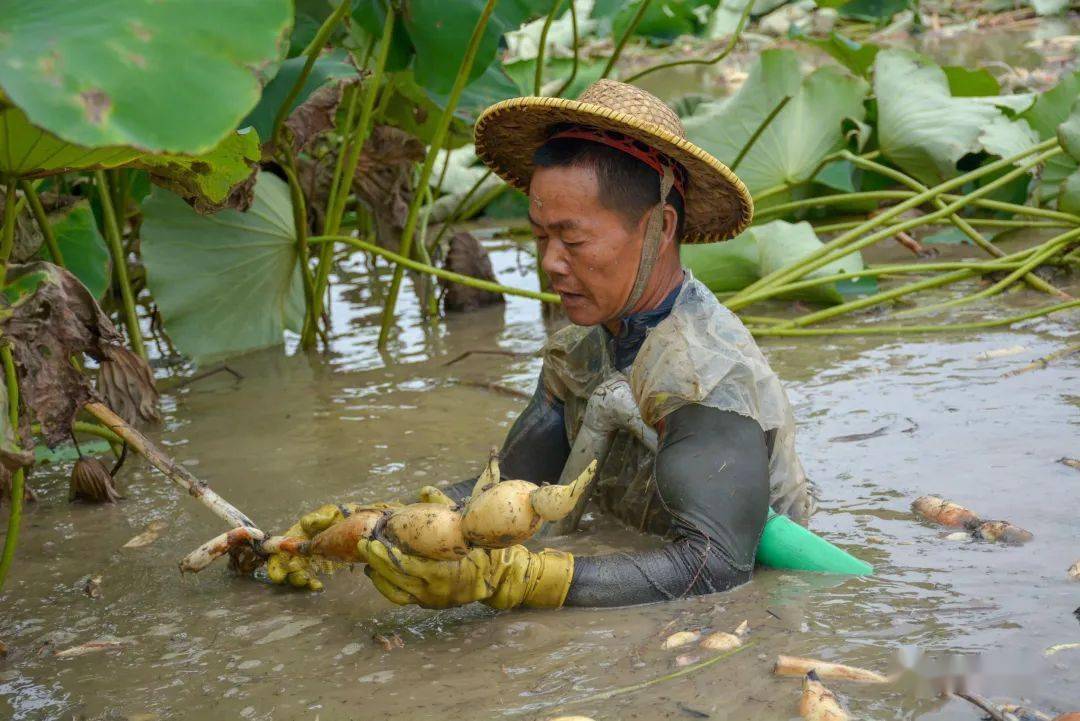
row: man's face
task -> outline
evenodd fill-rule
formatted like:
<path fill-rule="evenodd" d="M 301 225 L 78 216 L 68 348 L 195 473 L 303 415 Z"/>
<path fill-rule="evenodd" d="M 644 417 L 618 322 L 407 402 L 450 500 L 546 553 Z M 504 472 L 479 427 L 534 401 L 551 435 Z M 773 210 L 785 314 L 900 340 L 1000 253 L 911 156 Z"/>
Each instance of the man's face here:
<path fill-rule="evenodd" d="M 529 218 L 538 244 L 541 266 L 550 279 L 554 290 L 560 295 L 564 311 L 571 322 L 585 326 L 596 325 L 615 318 L 629 296 L 636 274 L 646 227 L 644 219 L 631 229 L 621 215 L 603 206 L 599 198 L 598 178 L 591 167 L 563 167 L 539 168 L 533 173 L 529 196 Z"/>

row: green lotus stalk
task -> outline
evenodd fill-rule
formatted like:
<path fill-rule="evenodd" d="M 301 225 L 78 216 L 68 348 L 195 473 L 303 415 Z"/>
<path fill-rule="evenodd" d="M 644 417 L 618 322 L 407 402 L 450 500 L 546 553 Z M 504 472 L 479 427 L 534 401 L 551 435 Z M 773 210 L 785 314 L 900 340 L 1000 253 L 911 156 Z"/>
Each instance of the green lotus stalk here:
<path fill-rule="evenodd" d="M 881 174 L 905 185 L 919 193 L 929 191 L 928 187 L 904 173 L 871 160 L 861 158 L 849 152 L 845 152 L 843 157 L 857 166 Z M 994 257 L 1003 257 L 1005 253 L 985 238 L 969 223 L 957 213 L 952 213 L 946 217 L 952 224 L 962 232 L 975 244 Z M 1023 278 L 1031 287 L 1062 299 L 1068 299 L 1070 296 L 1033 274 L 1029 273 Z M 945 202 L 938 196 L 931 201 L 936 208 L 941 209 L 945 207 Z"/>
<path fill-rule="evenodd" d="M 4 207 L 2 231 L 0 238 L 0 257 L 5 265 L 10 256 L 14 245 L 15 226 L 18 210 L 16 195 L 16 184 L 13 178 L 6 178 L 6 193 Z M 0 278 L 0 286 L 4 284 L 4 279 Z"/>
<path fill-rule="evenodd" d="M 785 215 L 792 211 L 815 207 L 871 201 L 890 200 L 906 200 L 914 196 L 914 192 L 895 190 L 882 190 L 878 191 L 860 191 L 813 197 L 770 206 L 761 210 L 755 215 L 755 223 L 763 222 L 768 217 Z M 755 197 L 755 203 L 760 202 Z"/>
<path fill-rule="evenodd" d="M 772 109 L 765 117 L 749 138 L 730 165 L 732 172 L 736 171 L 741 162 L 760 137 L 791 99 L 792 95 L 785 95 Z"/>
<path fill-rule="evenodd" d="M 22 180 L 19 184 L 28 202 L 36 222 L 43 236 L 44 244 L 51 256 L 54 264 L 64 267 L 64 259 L 56 239 L 54 231 L 42 204 L 34 183 Z"/>
<path fill-rule="evenodd" d="M 859 226 L 842 234 L 793 264 L 777 270 L 752 284 L 727 302 L 728 307 L 733 310 L 746 306 L 745 298 L 755 291 L 800 277 L 866 246 L 904 230 L 929 223 L 946 216 L 976 198 L 989 193 L 1034 167 L 1063 152 L 1055 139 L 1050 139 L 1014 156 L 997 161 L 938 185 L 924 193 L 920 193 L 878 215 Z M 881 226 L 902 213 L 954 188 L 1015 163 L 1036 153 L 1035 157 L 1022 163 L 1014 169 L 940 210 L 890 226 L 861 238 L 863 233 Z"/>
<path fill-rule="evenodd" d="M 646 69 L 628 77 L 625 82 L 631 83 L 646 75 L 662 70 L 685 65 L 703 65 L 708 66 L 718 64 L 733 51 L 747 23 L 756 0 L 748 0 L 741 14 L 737 25 L 727 44 L 716 56 L 706 59 L 690 59 L 661 63 Z"/>
<path fill-rule="evenodd" d="M 1041 217 L 1050 220 L 1057 220 L 1069 225 L 1080 225 L 1080 216 L 1050 209 L 1024 205 L 983 198 L 979 198 L 973 202 L 977 207 L 1033 217 Z M 946 193 L 939 196 L 944 200 L 952 202 L 965 196 Z"/>
<path fill-rule="evenodd" d="M 288 183 L 292 204 L 294 225 L 297 242 L 297 251 L 300 268 L 306 308 L 312 308 L 314 304 L 314 280 L 310 266 L 310 253 L 307 240 L 308 236 L 308 219 L 305 198 L 297 177 L 295 156 L 290 150 L 287 154 L 288 164 L 281 166 Z M 309 317 L 305 316 L 305 328 Z"/>
<path fill-rule="evenodd" d="M 418 260 L 425 265 L 433 266 L 427 243 L 427 236 L 430 217 L 430 212 L 433 201 L 433 195 L 430 184 L 423 189 L 424 201 L 421 213 L 421 219 L 419 231 L 420 237 L 416 245 Z M 438 300 L 433 285 L 430 281 L 431 276 L 424 274 L 423 279 L 421 297 L 421 306 L 427 316 L 433 318 L 438 316 Z"/>
<path fill-rule="evenodd" d="M 344 17 L 352 5 L 351 0 L 340 0 L 338 7 L 326 19 L 317 31 L 315 36 L 303 52 L 307 57 L 305 64 L 275 116 L 269 140 L 276 143 L 282 127 L 303 87 L 309 77 L 314 65 L 334 28 Z"/>
<path fill-rule="evenodd" d="M 8 572 L 12 564 L 19 535 L 25 488 L 25 471 L 20 467 L 12 475 L 10 490 L 10 500 L 11 504 L 3 550 L 0 556 L 0 589 L 3 588 Z M 0 360 L 3 364 L 4 374 L 7 389 L 9 418 L 7 419 L 12 429 L 18 428 L 19 388 L 10 346 L 5 346 L 0 349 Z M 7 222 L 3 232 L 7 235 Z M 3 255 L 5 265 L 8 256 Z"/>
<path fill-rule="evenodd" d="M 975 293 L 962 297 L 923 307 L 915 308 L 897 313 L 895 317 L 901 317 L 938 311 L 948 308 L 953 308 L 968 304 L 991 296 L 1001 292 L 1021 277 L 1026 278 L 1033 270 L 1047 261 L 1053 256 L 1065 250 L 1069 243 L 1080 236 L 1080 229 L 1075 229 L 1056 237 L 1039 246 L 1038 251 L 1004 278 L 988 287 Z"/>
<path fill-rule="evenodd" d="M 570 74 L 555 94 L 556 97 L 561 97 L 573 83 L 576 78 L 579 67 L 579 35 L 578 20 L 575 1 L 571 0 L 569 7 L 571 21 L 573 54 Z"/>
<path fill-rule="evenodd" d="M 640 23 L 651 4 L 653 0 L 639 0 L 640 2 L 638 9 L 616 44 L 612 54 L 609 58 L 600 77 L 607 78 L 610 74 L 621 55 L 628 41 Z"/>
<path fill-rule="evenodd" d="M 121 437 L 108 428 L 98 424 L 81 421 L 75 421 L 72 426 L 72 430 L 76 433 L 80 433 L 95 436 L 115 444 L 120 444 L 124 442 Z M 37 434 L 41 433 L 41 425 L 36 423 L 31 425 L 31 433 Z"/>
<path fill-rule="evenodd" d="M 538 53 L 536 59 L 536 65 L 534 77 L 534 95 L 540 96 L 543 82 L 543 72 L 547 38 L 552 23 L 558 11 L 562 4 L 563 0 L 552 0 L 551 8 L 545 19 L 540 35 Z"/>
<path fill-rule="evenodd" d="M 425 264 L 355 237 L 342 235 L 322 235 L 309 238 L 311 244 L 326 243 L 342 243 L 384 258 L 391 261 L 400 267 L 405 268 L 480 290 L 518 296 L 553 304 L 560 303 L 558 295 L 505 286 L 494 282 L 468 276 Z"/>
<path fill-rule="evenodd" d="M 893 289 L 835 306 L 788 321 L 781 327 L 802 327 L 857 310 L 884 302 L 916 292 L 953 283 L 977 275 L 975 270 L 963 269 Z M 1038 264 L 1043 256 L 1045 247 L 1058 248 L 1080 234 L 1078 229 L 1047 242 L 1017 269 L 1008 277 L 1012 278 L 1027 272 Z M 1012 258 L 1007 257 L 992 261 L 986 265 L 998 265 L 1002 270 Z"/>
<path fill-rule="evenodd" d="M 120 288 L 124 312 L 125 325 L 134 351 L 144 360 L 148 358 L 141 332 L 135 301 L 127 271 L 126 255 L 124 250 L 119 223 L 113 206 L 109 183 L 104 172 L 98 169 L 94 174 L 103 216 L 103 223 L 113 262 L 116 281 Z"/>
<path fill-rule="evenodd" d="M 990 320 L 942 325 L 880 326 L 828 328 L 750 327 L 750 332 L 757 336 L 803 337 L 837 335 L 894 335 L 956 332 L 985 329 L 1010 325 L 1020 322 L 1080 307 L 1080 300 L 1073 300 L 1043 307 L 1024 313 L 1004 318 Z"/>
<path fill-rule="evenodd" d="M 438 246 L 447 230 L 456 222 L 463 217 L 462 211 L 465 205 L 489 177 L 493 174 L 493 170 L 488 169 L 477 180 L 457 203 L 444 220 L 434 240 L 429 246 L 429 251 L 433 253 Z"/>
<path fill-rule="evenodd" d="M 445 106 L 440 116 L 420 173 L 419 187 L 424 187 L 429 182 L 437 155 L 443 145 L 457 105 L 472 68 L 484 31 L 493 12 L 497 0 L 487 0 L 475 26 Z M 385 347 L 393 318 L 402 280 L 404 266 L 399 263 L 395 268 L 383 313 L 378 344 L 379 349 Z M 422 193 L 414 193 L 402 234 L 400 248 L 403 258 L 410 257 L 423 197 Z"/>
<path fill-rule="evenodd" d="M 327 234 L 335 234 L 339 231 L 346 203 L 359 162 L 360 155 L 371 129 L 374 103 L 383 76 L 392 39 L 396 13 L 389 5 L 371 76 L 366 81 L 369 85 L 364 89 L 359 116 L 355 129 L 350 130 L 348 149 L 344 163 L 334 169 L 340 169 L 340 175 L 335 174 L 335 181 L 331 187 L 337 192 L 330 198 L 324 230 Z M 314 328 L 322 316 L 323 302 L 327 289 L 332 258 L 329 253 L 324 252 L 320 256 L 313 294 L 312 324 L 306 337 L 302 336 L 301 342 L 304 347 L 310 347 L 314 342 Z"/>

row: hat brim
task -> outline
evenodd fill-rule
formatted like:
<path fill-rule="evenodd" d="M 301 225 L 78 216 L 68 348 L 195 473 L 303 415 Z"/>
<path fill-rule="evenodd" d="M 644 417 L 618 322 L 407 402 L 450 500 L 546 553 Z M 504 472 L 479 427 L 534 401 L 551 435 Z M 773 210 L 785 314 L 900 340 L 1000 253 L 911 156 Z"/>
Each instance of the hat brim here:
<path fill-rule="evenodd" d="M 683 165 L 688 175 L 685 202 L 684 243 L 715 242 L 733 237 L 749 226 L 753 216 L 753 200 L 747 188 L 729 168 L 701 148 L 657 125 L 600 105 L 553 97 L 521 97 L 502 101 L 486 109 L 477 120 L 475 127 L 476 155 L 508 184 L 527 193 L 533 170 L 532 157 L 536 150 L 548 140 L 552 126 L 563 123 L 576 124 L 619 132 L 650 145 Z"/>

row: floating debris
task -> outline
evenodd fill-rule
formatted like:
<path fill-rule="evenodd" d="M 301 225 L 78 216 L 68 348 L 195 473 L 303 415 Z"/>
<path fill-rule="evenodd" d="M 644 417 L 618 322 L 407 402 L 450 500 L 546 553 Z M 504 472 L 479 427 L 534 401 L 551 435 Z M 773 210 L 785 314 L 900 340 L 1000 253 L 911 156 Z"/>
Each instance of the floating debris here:
<path fill-rule="evenodd" d="M 983 352 L 976 355 L 977 360 L 989 360 L 997 358 L 1006 357 L 1023 353 L 1029 350 L 1024 346 L 1017 346 L 995 349 Z"/>
<path fill-rule="evenodd" d="M 670 635 L 662 642 L 662 648 L 668 650 L 680 647 L 687 644 L 699 642 L 701 635 L 698 631 L 681 631 Z"/>
<path fill-rule="evenodd" d="M 1015 544 L 1025 543 L 1033 539 L 1033 533 L 1005 521 L 987 521 L 978 525 L 972 532 L 972 536 L 977 539 L 995 542 L 999 541 L 1004 543 Z"/>
<path fill-rule="evenodd" d="M 949 533 L 943 537 L 944 540 L 951 541 L 964 541 L 971 540 L 971 534 L 963 531 L 959 531 L 957 532 Z"/>
<path fill-rule="evenodd" d="M 138 548 L 146 546 L 157 540 L 169 524 L 165 521 L 161 520 L 154 520 L 149 523 L 144 531 L 129 539 L 122 547 L 125 548 Z"/>
<path fill-rule="evenodd" d="M 1040 711 L 1012 704 L 1003 704 L 1000 708 L 1003 714 L 1010 714 L 1016 717 L 1017 721 L 1052 721 L 1052 717 L 1049 715 Z"/>
<path fill-rule="evenodd" d="M 1048 657 L 1053 655 L 1061 651 L 1076 649 L 1080 649 L 1080 643 L 1074 642 L 1068 643 L 1056 644 L 1047 648 L 1044 652 L 1044 655 Z"/>
<path fill-rule="evenodd" d="M 708 636 L 702 640 L 700 646 L 705 649 L 713 651 L 725 651 L 739 647 L 742 643 L 741 638 L 734 634 L 723 632 L 716 632 Z"/>
<path fill-rule="evenodd" d="M 811 658 L 779 655 L 774 665 L 773 674 L 779 676 L 805 676 L 813 672 L 817 678 L 829 680 L 852 681 L 867 683 L 890 683 L 892 679 L 876 672 L 869 670 L 843 664 L 828 662 Z"/>
<path fill-rule="evenodd" d="M 681 668 L 692 665 L 700 661 L 701 656 L 694 654 L 682 654 L 676 657 L 675 662 L 676 666 Z"/>
<path fill-rule="evenodd" d="M 1080 580 L 1080 560 L 1079 560 L 1073 564 L 1069 568 L 1067 572 L 1070 578 L 1076 580 Z"/>
<path fill-rule="evenodd" d="M 1057 461 L 1076 470 L 1080 471 L 1080 459 L 1076 459 L 1067 457 L 1062 457 Z"/>
<path fill-rule="evenodd" d="M 111 639 L 92 641 L 55 652 L 55 657 L 60 658 L 71 658 L 86 655 L 97 652 L 119 650 L 128 645 L 134 642 L 130 639 Z"/>
<path fill-rule="evenodd" d="M 804 676 L 802 694 L 799 705 L 799 714 L 808 721 L 848 721 L 849 716 L 843 708 L 834 694 L 821 683 L 816 673 L 812 670 Z"/>
<path fill-rule="evenodd" d="M 83 585 L 82 590 L 84 594 L 93 599 L 100 598 L 102 594 L 101 587 L 103 578 L 102 575 L 88 577 Z"/>
<path fill-rule="evenodd" d="M 392 633 L 389 636 L 375 633 L 371 639 L 382 647 L 384 651 L 390 651 L 396 648 L 403 648 L 405 643 L 398 633 Z"/>

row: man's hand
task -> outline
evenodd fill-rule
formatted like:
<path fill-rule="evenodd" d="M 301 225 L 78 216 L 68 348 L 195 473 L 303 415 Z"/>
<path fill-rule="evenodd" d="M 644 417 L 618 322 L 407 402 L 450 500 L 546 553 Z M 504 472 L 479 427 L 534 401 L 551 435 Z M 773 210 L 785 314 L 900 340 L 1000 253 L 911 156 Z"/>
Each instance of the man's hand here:
<path fill-rule="evenodd" d="M 323 584 L 316 576 L 319 567 L 325 568 L 330 562 L 322 559 L 297 556 L 282 552 L 271 555 L 267 562 L 267 573 L 270 581 L 276 584 L 288 584 L 296 588 L 314 591 L 322 590 Z M 383 510 L 400 506 L 394 503 L 382 503 L 363 505 L 351 503 L 341 505 L 327 504 L 303 516 L 292 526 L 284 532 L 283 536 L 310 539 L 359 511 L 370 509 Z"/>
<path fill-rule="evenodd" d="M 495 550 L 473 548 L 461 560 L 443 561 L 406 554 L 377 540 L 366 540 L 359 544 L 359 554 L 367 560 L 365 572 L 380 593 L 397 605 L 416 604 L 426 608 L 443 609 L 478 601 L 498 609 L 508 609 L 523 605 L 534 607 L 558 607 L 562 605 L 573 576 L 573 557 L 567 553 L 549 550 L 534 554 L 521 545 Z"/>

